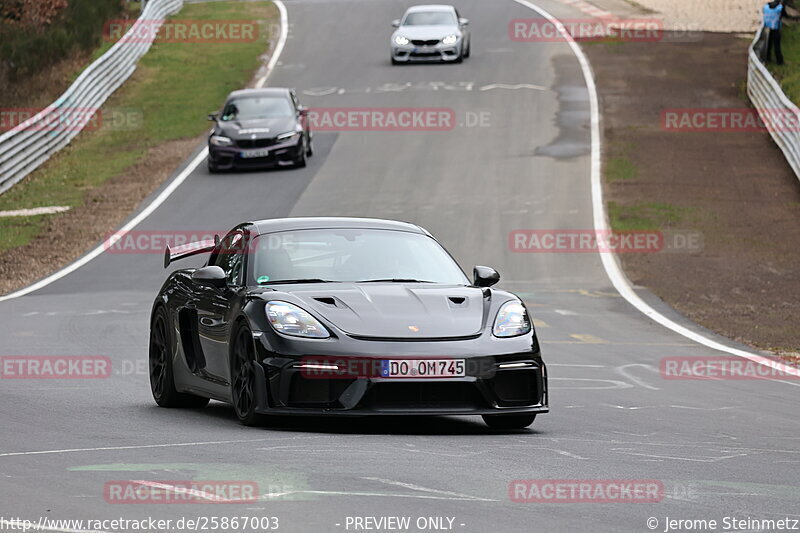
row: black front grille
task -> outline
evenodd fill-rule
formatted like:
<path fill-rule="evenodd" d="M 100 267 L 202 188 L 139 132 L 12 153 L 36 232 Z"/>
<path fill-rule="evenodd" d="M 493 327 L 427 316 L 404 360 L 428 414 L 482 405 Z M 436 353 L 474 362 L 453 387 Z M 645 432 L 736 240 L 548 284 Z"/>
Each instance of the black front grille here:
<path fill-rule="evenodd" d="M 238 147 L 243 148 L 262 148 L 274 145 L 276 143 L 275 139 L 258 139 L 252 140 L 248 139 L 246 140 L 240 140 L 236 141 Z"/>
<path fill-rule="evenodd" d="M 381 382 L 372 387 L 365 402 L 370 408 L 442 408 L 473 409 L 482 407 L 485 402 L 473 383 L 457 382 L 419 382 L 399 383 Z"/>
<path fill-rule="evenodd" d="M 502 405 L 532 405 L 540 402 L 540 395 L 538 375 L 537 371 L 532 370 L 499 370 L 493 378 L 487 381 Z"/>
<path fill-rule="evenodd" d="M 435 40 L 414 40 L 410 41 L 416 46 L 433 46 L 438 44 L 439 40 L 437 39 L 433 39 Z"/>
<path fill-rule="evenodd" d="M 289 395 L 289 405 L 293 407 L 341 407 L 338 400 L 347 387 L 355 380 L 351 379 L 327 379 L 311 378 L 303 376 L 299 373 L 296 373 L 291 380 Z"/>

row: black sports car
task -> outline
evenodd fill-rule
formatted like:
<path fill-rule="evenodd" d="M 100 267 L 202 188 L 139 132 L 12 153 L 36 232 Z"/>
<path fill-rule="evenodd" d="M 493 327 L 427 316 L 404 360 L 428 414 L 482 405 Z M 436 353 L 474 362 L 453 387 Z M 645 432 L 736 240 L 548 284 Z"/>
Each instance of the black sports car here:
<path fill-rule="evenodd" d="M 294 90 L 282 88 L 234 90 L 228 97 L 222 112 L 207 115 L 215 124 L 208 140 L 208 168 L 210 172 L 239 168 L 243 169 L 279 166 L 306 166 L 306 158 L 313 155 L 312 136 L 307 119 L 307 110 L 299 104 Z"/>
<path fill-rule="evenodd" d="M 344 218 L 289 218 L 242 223 L 222 238 L 166 250 L 165 267 L 175 260 L 202 253 L 211 253 L 204 267 L 173 271 L 161 289 L 152 309 L 149 360 L 151 388 L 156 402 L 163 407 L 204 406 L 209 398 L 232 403 L 239 419 L 248 426 L 263 422 L 263 415 L 481 415 L 489 426 L 501 428 L 523 428 L 531 424 L 538 413 L 548 412 L 547 375 L 534 328 L 522 301 L 512 293 L 489 288 L 500 280 L 496 270 L 477 266 L 471 283 L 454 260 L 426 230 L 409 223 L 372 219 Z"/>

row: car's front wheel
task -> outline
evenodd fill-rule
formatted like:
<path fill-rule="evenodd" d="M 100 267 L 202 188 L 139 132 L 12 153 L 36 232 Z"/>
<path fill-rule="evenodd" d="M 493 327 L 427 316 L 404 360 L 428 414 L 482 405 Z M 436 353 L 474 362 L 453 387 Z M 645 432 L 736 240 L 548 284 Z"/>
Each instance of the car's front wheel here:
<path fill-rule="evenodd" d="M 504 414 L 502 415 L 483 415 L 482 417 L 485 423 L 490 427 L 494 429 L 523 429 L 531 425 L 534 421 L 536 417 L 536 414 Z"/>
<path fill-rule="evenodd" d="M 209 399 L 189 394 L 180 393 L 175 389 L 172 356 L 172 345 L 168 317 L 164 307 L 159 307 L 156 311 L 151 322 L 149 356 L 149 368 L 151 391 L 155 401 L 160 407 L 189 407 L 200 408 L 208 404 Z"/>
<path fill-rule="evenodd" d="M 300 147 L 300 153 L 298 157 L 294 163 L 295 167 L 300 168 L 306 167 L 307 163 L 307 148 L 303 142 L 304 145 Z"/>
<path fill-rule="evenodd" d="M 239 327 L 235 337 L 232 353 L 232 369 L 231 394 L 233 404 L 237 417 L 244 425 L 251 426 L 263 425 L 265 421 L 265 416 L 256 413 L 256 385 L 254 368 L 255 362 L 255 351 L 252 334 L 245 325 Z"/>

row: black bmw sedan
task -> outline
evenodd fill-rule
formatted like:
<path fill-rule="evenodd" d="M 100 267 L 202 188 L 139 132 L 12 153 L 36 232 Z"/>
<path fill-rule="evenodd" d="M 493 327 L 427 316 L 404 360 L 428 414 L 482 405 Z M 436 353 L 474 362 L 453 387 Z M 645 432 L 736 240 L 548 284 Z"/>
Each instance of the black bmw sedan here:
<path fill-rule="evenodd" d="M 512 293 L 492 288 L 500 276 L 491 267 L 475 267 L 471 282 L 444 248 L 425 229 L 410 223 L 372 219 L 344 218 L 289 218 L 242 223 L 222 238 L 166 250 L 165 264 L 194 255 L 209 254 L 204 267 L 174 270 L 160 290 L 152 309 L 149 360 L 151 389 L 156 402 L 163 407 L 204 406 L 210 398 L 233 404 L 238 419 L 248 425 L 260 424 L 271 415 L 479 415 L 492 427 L 511 429 L 529 427 L 537 414 L 548 412 L 547 375 L 533 323 L 522 301 Z"/>
<path fill-rule="evenodd" d="M 233 91 L 228 97 L 221 113 L 209 113 L 209 120 L 214 121 L 215 125 L 208 139 L 208 168 L 211 173 L 223 170 L 288 166 L 305 167 L 307 157 L 313 155 L 312 136 L 307 119 L 307 110 L 300 105 L 294 91 L 286 88 L 264 88 Z"/>

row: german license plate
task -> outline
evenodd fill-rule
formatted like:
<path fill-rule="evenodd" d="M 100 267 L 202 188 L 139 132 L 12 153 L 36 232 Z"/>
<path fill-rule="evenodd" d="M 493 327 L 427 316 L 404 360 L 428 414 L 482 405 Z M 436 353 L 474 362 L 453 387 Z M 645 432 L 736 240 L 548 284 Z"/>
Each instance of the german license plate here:
<path fill-rule="evenodd" d="M 465 377 L 465 359 L 403 359 L 401 360 L 381 360 L 381 377 L 388 378 L 425 378 L 448 377 Z"/>
<path fill-rule="evenodd" d="M 240 153 L 240 157 L 246 159 L 250 158 L 254 158 L 267 157 L 271 151 L 268 149 L 261 149 L 259 150 L 255 150 L 243 151 Z"/>

